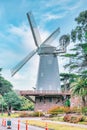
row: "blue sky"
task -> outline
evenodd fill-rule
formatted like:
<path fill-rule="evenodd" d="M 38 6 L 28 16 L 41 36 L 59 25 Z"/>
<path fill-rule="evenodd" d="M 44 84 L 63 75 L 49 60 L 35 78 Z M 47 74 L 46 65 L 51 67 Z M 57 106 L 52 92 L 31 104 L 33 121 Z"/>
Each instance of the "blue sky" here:
<path fill-rule="evenodd" d="M 32 51 L 32 49 L 36 48 L 33 40 L 31 32 L 26 15 L 27 11 L 32 11 L 32 12 L 34 16 L 41 35 L 41 39 L 43 40 L 52 32 L 58 27 L 60 27 L 60 31 L 61 31 L 60 35 L 69 33 L 75 26 L 76 24 L 74 20 L 78 15 L 81 11 L 83 11 L 87 9 L 87 0 L 7 0 L 0 0 L 0 65 L 3 69 L 2 73 L 4 77 L 12 83 L 15 89 L 32 89 L 32 87 L 35 87 L 37 78 L 38 67 L 39 59 L 37 55 L 34 56 L 18 73 L 13 77 L 11 77 L 10 69 L 13 67 L 21 60 L 30 52 Z M 64 71 L 63 67 L 60 65 L 64 63 L 62 62 L 66 62 L 66 58 L 65 60 L 60 59 L 59 62 L 59 68 L 60 72 Z"/>

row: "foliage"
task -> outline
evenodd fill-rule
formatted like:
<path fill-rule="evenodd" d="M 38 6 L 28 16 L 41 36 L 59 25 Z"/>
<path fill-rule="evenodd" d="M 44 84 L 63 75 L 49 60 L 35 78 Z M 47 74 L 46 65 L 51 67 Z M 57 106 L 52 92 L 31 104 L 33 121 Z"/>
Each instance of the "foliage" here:
<path fill-rule="evenodd" d="M 84 10 L 86 11 L 81 12 L 77 18 L 75 18 L 75 20 L 77 23 L 77 24 L 76 28 L 72 30 L 71 35 L 71 37 L 73 42 L 80 41 L 82 44 L 82 42 L 86 42 L 87 40 L 87 10 Z"/>
<path fill-rule="evenodd" d="M 73 29 L 72 28 L 71 35 L 71 41 L 74 42 L 74 48 L 71 49 L 72 52 L 69 54 L 62 55 L 69 58 L 70 59 L 69 63 L 66 64 L 65 67 L 66 68 L 70 69 L 71 72 L 75 71 L 73 72 L 78 73 L 79 77 L 79 78 L 77 77 L 74 81 L 73 79 L 73 83 L 70 84 L 72 93 L 76 95 L 80 95 L 82 98 L 84 107 L 86 105 L 86 101 L 87 89 L 87 77 L 86 79 L 87 75 L 87 10 L 86 10 L 82 12 L 81 12 L 75 20 L 77 22 L 77 26 Z"/>
<path fill-rule="evenodd" d="M 19 113 L 20 117 L 39 117 L 43 116 L 43 113 L 41 112 L 36 112 L 24 111 L 23 112 L 21 111 L 20 115 Z"/>
<path fill-rule="evenodd" d="M 87 10 L 86 10 L 82 12 L 81 12 L 75 20 L 77 22 L 77 26 L 73 29 L 72 30 L 70 36 L 71 40 L 74 44 L 74 49 L 73 47 L 70 51 L 70 54 L 68 54 L 62 55 L 65 57 L 70 59 L 69 64 L 68 62 L 65 66 L 65 68 L 71 69 L 69 70 L 74 71 L 81 74 L 83 72 L 87 70 L 87 66 L 86 68 L 87 64 Z M 85 73 L 86 74 L 87 76 L 87 73 Z"/>
<path fill-rule="evenodd" d="M 13 91 L 11 92 L 5 93 L 4 95 L 4 99 L 7 104 L 9 109 L 13 108 L 15 110 L 19 110 L 21 106 L 21 101 L 17 94 Z"/>
<path fill-rule="evenodd" d="M 70 100 L 68 99 L 66 99 L 64 106 L 69 107 L 70 107 Z"/>
<path fill-rule="evenodd" d="M 70 42 L 70 35 L 68 34 L 66 35 L 62 35 L 59 40 L 60 46 L 63 50 L 64 51 L 66 51 L 66 48 Z"/>
<path fill-rule="evenodd" d="M 65 122 L 76 123 L 82 121 L 84 121 L 84 117 L 81 115 L 70 114 L 66 114 L 63 119 L 64 119 Z"/>
<path fill-rule="evenodd" d="M 21 103 L 21 107 L 20 110 L 34 110 L 34 105 L 31 101 L 26 98 L 22 96 L 20 96 Z"/>
<path fill-rule="evenodd" d="M 33 112 L 33 115 L 34 117 L 38 117 L 43 116 L 43 113 L 41 112 L 36 111 L 38 112 Z"/>
<path fill-rule="evenodd" d="M 7 92 L 12 91 L 12 87 L 13 87 L 11 83 L 5 79 L 3 79 L 5 78 L 1 76 L 1 73 L 0 76 L 0 94 L 3 95 L 6 93 L 9 93 Z M 2 68 L 0 68 L 0 73 L 2 70 Z"/>
<path fill-rule="evenodd" d="M 82 98 L 84 107 L 86 104 L 86 98 L 85 98 L 87 94 L 87 78 L 80 77 L 76 79 L 71 85 L 71 90 L 72 94 L 76 95 L 80 95 Z"/>
<path fill-rule="evenodd" d="M 56 107 L 51 107 L 53 108 L 49 109 L 48 113 L 54 115 L 56 115 L 66 113 L 78 113 L 78 114 L 82 113 L 82 109 L 84 108 L 73 107 L 61 106 L 54 106 Z M 87 108 L 87 107 L 85 108 L 86 110 Z"/>
<path fill-rule="evenodd" d="M 60 75 L 64 81 L 64 79 L 74 79 L 78 77 L 79 76 L 73 73 L 61 73 Z"/>
<path fill-rule="evenodd" d="M 78 77 L 80 76 L 72 73 L 61 73 L 60 76 L 60 78 L 63 84 L 63 85 L 61 86 L 63 91 L 63 89 L 66 90 L 70 90 L 70 86 L 73 81 Z"/>
<path fill-rule="evenodd" d="M 2 69 L 1 67 L 0 69 L 0 73 L 1 73 Z M 1 75 L 2 74 L 0 74 L 0 75 Z"/>
<path fill-rule="evenodd" d="M 21 111 L 19 114 L 20 117 L 33 117 L 33 113 L 26 111 Z"/>
<path fill-rule="evenodd" d="M 86 115 L 87 115 L 87 107 L 83 107 L 82 109 L 82 113 Z"/>
<path fill-rule="evenodd" d="M 74 93 L 72 94 L 82 95 L 80 96 L 85 96 L 87 93 L 87 78 L 80 77 L 76 79 L 71 85 L 71 91 Z"/>
<path fill-rule="evenodd" d="M 65 113 L 66 113 L 70 112 L 70 108 L 69 107 L 59 106 L 54 106 L 56 107 L 51 107 L 53 108 L 49 109 L 48 113 L 54 115 Z"/>
<path fill-rule="evenodd" d="M 70 110 L 71 113 L 81 114 L 82 112 L 82 108 L 80 107 L 74 107 L 70 108 Z"/>
<path fill-rule="evenodd" d="M 12 87 L 13 87 L 11 83 L 3 78 L 4 77 L 0 76 L 0 94 L 3 95 L 6 93 L 9 93 L 7 92 L 12 91 Z"/>
<path fill-rule="evenodd" d="M 7 106 L 7 105 L 2 95 L 0 95 L 0 111 L 4 111 L 6 110 Z M 2 109 L 3 109 L 4 110 L 2 110 Z"/>

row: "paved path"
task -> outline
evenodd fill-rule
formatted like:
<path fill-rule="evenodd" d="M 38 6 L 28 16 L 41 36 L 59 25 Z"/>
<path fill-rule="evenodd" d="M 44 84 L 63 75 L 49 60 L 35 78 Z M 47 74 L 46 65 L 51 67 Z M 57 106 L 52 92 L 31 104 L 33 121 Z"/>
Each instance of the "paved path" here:
<path fill-rule="evenodd" d="M 18 120 L 20 120 L 21 121 L 20 126 L 20 130 L 26 130 L 26 127 L 24 123 L 22 123 L 23 119 L 24 121 L 27 120 L 42 120 L 41 118 L 11 118 L 11 121 L 12 125 L 10 126 L 12 126 L 11 130 L 18 130 Z M 45 122 L 51 122 L 57 124 L 62 124 L 70 126 L 74 126 L 82 128 L 86 128 L 87 130 L 87 125 L 76 124 L 72 123 L 64 122 L 52 121 L 48 120 L 44 120 L 42 121 Z M 28 129 L 31 130 L 45 130 L 45 129 L 33 126 L 30 126 L 29 124 Z M 7 127 L 3 127 L 2 124 L 2 118 L 0 118 L 0 130 L 7 130 Z M 6 120 L 8 120 L 7 118 Z"/>
<path fill-rule="evenodd" d="M 18 130 L 18 118 L 11 118 L 11 124 L 12 122 L 11 129 L 12 130 Z M 43 130 L 45 129 L 33 126 L 28 126 L 28 129 L 31 130 Z M 2 124 L 2 118 L 0 118 L 0 130 L 8 130 L 7 127 L 3 127 Z M 20 130 L 26 130 L 26 125 L 24 123 L 20 122 Z M 21 121 L 26 120 L 26 118 L 22 118 L 20 119 Z M 7 118 L 6 120 L 8 120 Z"/>

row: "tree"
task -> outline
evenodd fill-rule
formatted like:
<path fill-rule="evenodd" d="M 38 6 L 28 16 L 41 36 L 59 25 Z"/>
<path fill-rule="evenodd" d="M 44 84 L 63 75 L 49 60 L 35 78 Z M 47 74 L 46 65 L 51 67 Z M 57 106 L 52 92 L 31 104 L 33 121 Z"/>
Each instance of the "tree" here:
<path fill-rule="evenodd" d="M 0 76 L 0 94 L 3 95 L 6 93 L 9 93 L 7 92 L 12 91 L 12 87 L 13 87 L 11 83 L 3 78 L 4 77 Z"/>
<path fill-rule="evenodd" d="M 70 60 L 71 58 L 70 63 L 66 64 L 65 67 L 71 68 L 69 69 L 73 71 L 74 70 L 79 73 L 86 74 L 87 74 L 87 66 L 86 68 L 87 64 L 87 10 L 82 12 L 81 12 L 77 18 L 75 18 L 76 23 L 77 21 L 77 27 L 76 25 L 75 29 L 72 29 L 71 34 L 71 39 L 73 43 L 74 41 L 74 47 L 72 50 L 71 48 L 72 54 L 67 54 L 63 56 L 70 58 Z"/>
<path fill-rule="evenodd" d="M 12 107 L 14 110 L 20 110 L 21 106 L 21 101 L 18 95 L 13 91 L 9 92 L 4 94 L 4 99 L 8 106 L 8 111 L 11 111 Z"/>
<path fill-rule="evenodd" d="M 7 105 L 2 95 L 0 95 L 0 112 L 1 110 L 3 115 L 3 111 L 5 111 L 7 107 Z"/>
<path fill-rule="evenodd" d="M 61 49 L 64 49 L 62 50 L 66 52 L 66 47 L 69 45 L 70 41 L 70 35 L 68 34 L 67 35 L 63 35 L 59 38 L 59 42 Z"/>
<path fill-rule="evenodd" d="M 80 76 L 72 73 L 61 73 L 60 75 L 60 79 L 62 83 L 63 81 L 62 89 L 65 91 L 70 90 L 70 86 L 73 81 L 78 77 Z"/>
<path fill-rule="evenodd" d="M 8 91 L 12 91 L 12 87 L 13 87 L 11 83 L 5 79 L 4 80 L 4 76 L 3 78 L 1 74 L 0 75 L 0 93 L 3 97 L 4 94 L 10 92 Z M 3 68 L 0 68 L 0 73 L 2 69 Z"/>
<path fill-rule="evenodd" d="M 34 110 L 34 105 L 31 101 L 26 98 L 22 96 L 20 97 L 21 101 L 21 108 L 19 109 L 24 110 Z"/>
<path fill-rule="evenodd" d="M 1 67 L 0 69 L 0 73 L 1 73 L 2 69 Z M 0 75 L 1 75 L 2 74 L 0 74 Z"/>
<path fill-rule="evenodd" d="M 86 101 L 87 89 L 87 77 L 86 79 L 87 75 L 87 10 L 82 12 L 81 12 L 77 18 L 75 18 L 76 23 L 77 21 L 77 25 L 74 30 L 73 28 L 71 32 L 71 33 L 70 37 L 71 35 L 71 40 L 74 44 L 74 48 L 70 49 L 71 53 L 69 53 L 61 56 L 66 57 L 67 57 L 71 60 L 70 61 L 69 63 L 65 65 L 65 69 L 66 68 L 70 69 L 71 72 L 74 72 L 79 74 L 79 77 L 75 79 L 71 85 L 71 89 L 72 93 L 76 95 L 80 95 L 82 98 L 84 106 L 86 105 Z"/>
<path fill-rule="evenodd" d="M 83 104 L 85 107 L 86 103 L 87 89 L 87 78 L 84 79 L 83 77 L 78 77 L 80 78 L 76 78 L 75 80 L 71 85 L 71 91 L 73 94 L 74 95 L 78 95 L 82 97 Z"/>
<path fill-rule="evenodd" d="M 82 12 L 81 12 L 77 18 L 75 18 L 75 20 L 77 23 L 77 24 L 76 28 L 72 30 L 71 35 L 71 39 L 72 37 L 73 42 L 80 41 L 81 43 L 86 42 L 87 42 L 87 10 L 86 10 Z"/>

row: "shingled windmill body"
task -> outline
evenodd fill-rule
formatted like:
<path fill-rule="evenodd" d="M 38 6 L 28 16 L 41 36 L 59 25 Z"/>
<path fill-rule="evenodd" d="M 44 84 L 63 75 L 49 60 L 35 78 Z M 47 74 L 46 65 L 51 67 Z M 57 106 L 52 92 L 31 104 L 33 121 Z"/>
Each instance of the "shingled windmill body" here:
<path fill-rule="evenodd" d="M 61 92 L 60 82 L 59 73 L 58 61 L 57 56 L 60 52 L 60 49 L 58 49 L 55 47 L 50 45 L 58 35 L 59 33 L 59 28 L 54 31 L 44 42 L 41 42 L 39 33 L 36 26 L 34 19 L 31 13 L 32 12 L 27 13 L 28 20 L 30 25 L 34 40 L 37 47 L 38 48 L 29 53 L 29 55 L 24 58 L 19 64 L 12 69 L 12 76 L 18 71 L 21 69 L 24 64 L 28 61 L 37 53 L 40 57 L 39 67 L 37 80 L 36 87 L 36 92 L 39 92 L 35 94 L 35 92 L 31 94 L 24 94 L 27 96 L 31 95 L 35 96 L 35 110 L 42 110 L 44 111 L 49 109 L 49 107 L 53 106 L 57 101 L 59 96 L 54 94 L 48 94 L 48 93 L 53 91 L 56 92 Z M 51 104 L 49 106 L 48 99 Z M 52 101 L 52 100 L 54 100 L 53 104 Z M 42 107 L 43 105 L 43 109 Z"/>

